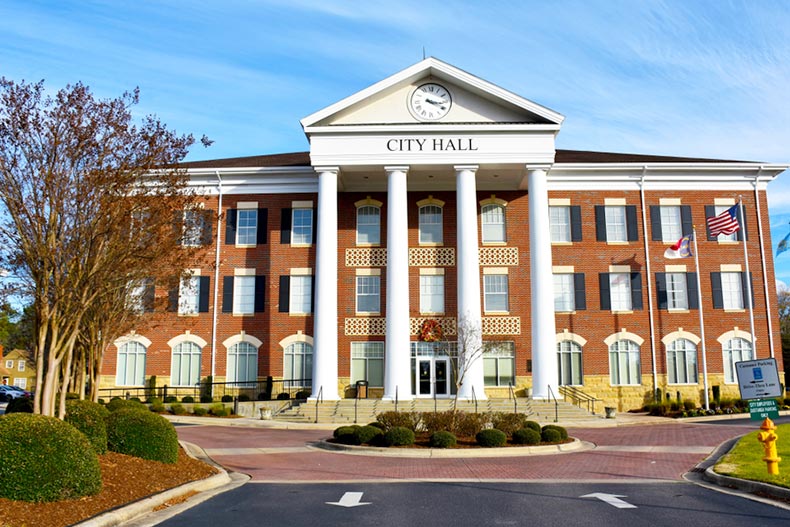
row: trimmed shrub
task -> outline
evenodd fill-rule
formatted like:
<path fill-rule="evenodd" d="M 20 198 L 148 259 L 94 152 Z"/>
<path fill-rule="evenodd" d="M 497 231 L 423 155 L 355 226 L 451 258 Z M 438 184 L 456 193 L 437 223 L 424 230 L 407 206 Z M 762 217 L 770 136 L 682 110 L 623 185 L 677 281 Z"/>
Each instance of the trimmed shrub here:
<path fill-rule="evenodd" d="M 682 402 L 683 407 L 685 411 L 690 411 L 696 409 L 696 403 L 689 399 L 684 399 Z"/>
<path fill-rule="evenodd" d="M 311 392 L 307 390 L 302 390 L 297 392 L 294 396 L 294 399 L 301 400 L 305 400 L 309 398 L 311 394 Z"/>
<path fill-rule="evenodd" d="M 491 447 L 501 447 L 505 445 L 507 441 L 507 436 L 503 431 L 493 428 L 495 429 L 488 429 L 482 430 L 476 434 L 475 438 L 478 444 L 482 447 L 490 448 Z"/>
<path fill-rule="evenodd" d="M 217 403 L 212 405 L 209 409 L 209 413 L 215 416 L 220 417 L 225 417 L 231 415 L 231 409 L 226 407 L 222 403 Z"/>
<path fill-rule="evenodd" d="M 100 404 L 85 400 L 66 400 L 66 408 L 65 421 L 73 426 L 87 437 L 97 454 L 104 454 L 107 450 L 107 439 L 106 418 L 111 414 L 108 410 Z"/>
<path fill-rule="evenodd" d="M 547 443 L 558 443 L 562 441 L 561 433 L 557 430 L 553 428 L 550 428 L 542 430 L 541 437 L 542 442 Z"/>
<path fill-rule="evenodd" d="M 381 423 L 377 421 L 375 421 L 367 424 L 370 426 L 376 427 L 382 430 L 383 432 L 384 428 L 384 425 Z"/>
<path fill-rule="evenodd" d="M 141 403 L 142 403 L 142 399 L 138 397 L 132 397 L 128 400 L 135 401 Z M 68 397 L 67 398 L 68 400 Z"/>
<path fill-rule="evenodd" d="M 421 422 L 421 415 L 417 412 L 402 412 L 388 411 L 377 415 L 377 421 L 383 425 L 386 432 L 394 428 L 399 427 L 407 428 L 413 432 L 417 430 Z"/>
<path fill-rule="evenodd" d="M 461 412 L 457 414 L 456 419 L 455 430 L 450 430 L 458 436 L 467 437 L 474 437 L 486 427 L 490 419 L 490 414 L 470 413 Z"/>
<path fill-rule="evenodd" d="M 226 394 L 221 397 L 221 402 L 225 403 L 229 402 L 233 402 L 233 396 Z"/>
<path fill-rule="evenodd" d="M 277 400 L 289 400 L 290 398 L 290 394 L 286 392 L 283 392 L 277 395 Z"/>
<path fill-rule="evenodd" d="M 98 457 L 87 438 L 72 426 L 56 418 L 24 413 L 0 416 L 0 451 L 3 457 L 0 466 L 0 497 L 9 499 L 36 502 L 46 502 L 73 499 L 98 493 L 101 489 L 101 475 Z"/>
<path fill-rule="evenodd" d="M 333 434 L 337 443 L 348 445 L 359 445 L 361 443 L 356 434 L 356 430 L 360 428 L 358 425 L 352 425 L 348 426 L 342 426 L 336 429 Z"/>
<path fill-rule="evenodd" d="M 71 392 L 67 392 L 66 395 L 66 400 L 79 400 L 79 394 L 77 393 Z"/>
<path fill-rule="evenodd" d="M 266 401 L 271 400 L 271 394 L 266 392 L 260 392 L 256 398 L 260 401 Z"/>
<path fill-rule="evenodd" d="M 354 430 L 354 434 L 360 444 L 371 444 L 377 436 L 381 436 L 384 432 L 379 428 L 367 425 L 359 427 Z"/>
<path fill-rule="evenodd" d="M 450 432 L 444 431 L 437 431 L 432 434 L 429 439 L 429 443 L 431 447 L 436 448 L 449 448 L 457 445 L 457 441 L 456 436 Z"/>
<path fill-rule="evenodd" d="M 567 431 L 564 427 L 557 425 L 549 424 L 542 427 L 541 433 L 545 430 L 549 429 L 553 429 L 559 432 L 561 440 L 564 440 L 568 439 L 568 435 Z"/>
<path fill-rule="evenodd" d="M 525 414 L 511 413 L 506 413 L 502 412 L 493 414 L 492 419 L 493 428 L 501 430 L 507 435 L 510 436 L 516 431 L 524 428 L 527 418 Z"/>
<path fill-rule="evenodd" d="M 249 395 L 247 394 L 240 394 L 238 397 L 239 402 L 249 402 L 251 399 Z"/>
<path fill-rule="evenodd" d="M 204 407 L 196 406 L 193 409 L 194 416 L 195 415 L 201 417 L 207 415 L 208 411 L 208 409 Z"/>
<path fill-rule="evenodd" d="M 164 403 L 168 404 L 177 402 L 178 401 L 177 397 L 173 396 L 168 396 L 164 398 Z"/>
<path fill-rule="evenodd" d="M 181 402 L 186 404 L 190 404 L 195 402 L 195 400 L 193 396 L 188 396 L 190 395 L 182 397 Z"/>
<path fill-rule="evenodd" d="M 172 424 L 161 416 L 148 412 L 143 412 L 127 409 L 112 413 L 107 420 L 108 447 L 111 451 L 150 460 L 173 464 L 177 461 L 179 448 L 177 434 Z"/>
<path fill-rule="evenodd" d="M 112 412 L 118 411 L 122 409 L 127 409 L 144 410 L 148 411 L 147 407 L 137 400 L 132 399 L 126 400 L 118 398 L 114 398 L 107 404 L 106 409 Z"/>
<path fill-rule="evenodd" d="M 454 432 L 456 428 L 457 417 L 457 413 L 452 411 L 445 411 L 443 412 L 425 412 L 421 414 L 422 429 L 431 434 L 440 431 Z"/>
<path fill-rule="evenodd" d="M 207 394 L 204 394 L 200 396 L 200 402 L 203 403 L 211 403 L 213 402 L 213 398 L 212 396 Z"/>
<path fill-rule="evenodd" d="M 385 432 L 383 441 L 385 445 L 389 447 L 394 446 L 406 446 L 414 444 L 415 438 L 413 430 L 400 426 L 396 426 Z"/>
<path fill-rule="evenodd" d="M 542 430 L 541 426 L 538 422 L 530 420 L 526 420 L 524 424 L 524 428 L 528 428 L 538 432 L 539 435 Z"/>
<path fill-rule="evenodd" d="M 512 440 L 513 444 L 526 445 L 538 445 L 541 441 L 541 435 L 542 434 L 531 428 L 523 428 L 512 433 Z"/>
<path fill-rule="evenodd" d="M 161 399 L 156 398 L 152 398 L 150 402 L 150 411 L 157 413 L 162 413 L 166 411 L 164 404 Z"/>
<path fill-rule="evenodd" d="M 170 411 L 175 415 L 183 415 L 187 414 L 187 410 L 186 409 L 182 404 L 178 403 L 173 403 L 171 406 Z"/>
<path fill-rule="evenodd" d="M 8 402 L 5 412 L 5 414 L 18 413 L 33 413 L 33 399 L 26 397 L 17 397 Z"/>

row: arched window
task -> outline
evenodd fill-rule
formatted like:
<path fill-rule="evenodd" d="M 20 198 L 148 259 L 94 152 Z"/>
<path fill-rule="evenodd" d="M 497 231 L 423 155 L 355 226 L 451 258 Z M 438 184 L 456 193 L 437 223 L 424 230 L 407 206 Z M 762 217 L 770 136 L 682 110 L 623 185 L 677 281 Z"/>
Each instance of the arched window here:
<path fill-rule="evenodd" d="M 641 385 L 640 349 L 640 346 L 635 342 L 630 340 L 618 340 L 609 345 L 610 367 L 610 379 L 612 385 Z"/>
<path fill-rule="evenodd" d="M 141 343 L 136 341 L 129 341 L 119 347 L 117 358 L 117 370 L 116 385 L 121 386 L 143 386 L 145 378 L 145 370 L 147 347 Z"/>
<path fill-rule="evenodd" d="M 435 243 L 439 244 L 443 243 L 443 212 L 442 208 L 436 205 L 424 205 L 419 208 L 419 243 Z"/>
<path fill-rule="evenodd" d="M 357 244 L 380 244 L 380 229 L 381 211 L 380 207 L 372 205 L 357 207 Z"/>
<path fill-rule="evenodd" d="M 233 345 L 228 349 L 227 364 L 227 382 L 253 382 L 257 380 L 258 349 L 250 343 L 241 341 Z"/>
<path fill-rule="evenodd" d="M 505 215 L 505 210 L 504 206 L 497 204 L 489 204 L 483 206 L 481 210 L 482 222 L 482 240 L 484 243 L 497 242 L 506 242 Z"/>
<path fill-rule="evenodd" d="M 194 342 L 186 341 L 175 345 L 172 352 L 171 381 L 171 385 L 176 386 L 195 386 L 200 380 L 200 376 L 201 356 L 202 348 Z"/>
<path fill-rule="evenodd" d="M 577 343 L 570 340 L 565 340 L 557 343 L 558 363 L 559 381 L 559 385 L 583 385 L 582 366 L 582 347 Z"/>
<path fill-rule="evenodd" d="M 737 382 L 736 373 L 734 363 L 741 361 L 745 361 L 754 359 L 751 343 L 743 338 L 734 338 L 726 341 L 723 345 L 723 358 L 725 377 L 725 383 L 733 383 Z"/>
<path fill-rule="evenodd" d="M 284 351 L 284 368 L 283 377 L 288 387 L 311 387 L 312 383 L 312 370 L 313 348 L 308 342 L 293 342 L 286 347 Z"/>
<path fill-rule="evenodd" d="M 698 382 L 697 371 L 697 354 L 696 345 L 688 339 L 681 338 L 673 341 L 667 346 L 667 363 L 668 383 L 673 384 L 695 384 Z"/>

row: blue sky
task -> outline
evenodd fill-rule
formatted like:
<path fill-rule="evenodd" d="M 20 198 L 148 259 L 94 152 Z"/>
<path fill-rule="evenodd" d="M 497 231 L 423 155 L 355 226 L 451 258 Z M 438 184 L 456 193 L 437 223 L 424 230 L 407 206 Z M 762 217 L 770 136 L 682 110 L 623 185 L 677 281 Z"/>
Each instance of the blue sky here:
<path fill-rule="evenodd" d="M 141 92 L 140 114 L 155 113 L 172 128 L 198 136 L 205 134 L 216 142 L 209 150 L 195 145 L 189 160 L 299 151 L 309 149 L 298 120 L 422 59 L 423 51 L 567 116 L 557 142 L 558 148 L 704 157 L 790 163 L 790 1 L 669 0 L 493 1 L 372 0 L 349 2 L 323 0 L 217 1 L 1 0 L 0 5 L 0 75 L 14 80 L 45 81 L 51 90 L 82 80 L 101 97 L 114 97 L 139 85 Z M 790 172 L 768 186 L 773 248 L 790 230 Z M 790 284 L 790 251 L 776 258 L 777 279 Z"/>

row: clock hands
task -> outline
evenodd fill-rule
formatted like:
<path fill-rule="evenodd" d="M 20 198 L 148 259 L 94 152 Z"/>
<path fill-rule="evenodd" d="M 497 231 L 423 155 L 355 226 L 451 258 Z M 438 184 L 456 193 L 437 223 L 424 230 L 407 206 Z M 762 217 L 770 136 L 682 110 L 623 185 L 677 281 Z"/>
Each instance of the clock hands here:
<path fill-rule="evenodd" d="M 443 101 L 437 101 L 427 97 L 423 100 L 428 103 L 438 107 L 442 110 L 443 110 L 447 107 L 445 107 L 445 102 Z"/>

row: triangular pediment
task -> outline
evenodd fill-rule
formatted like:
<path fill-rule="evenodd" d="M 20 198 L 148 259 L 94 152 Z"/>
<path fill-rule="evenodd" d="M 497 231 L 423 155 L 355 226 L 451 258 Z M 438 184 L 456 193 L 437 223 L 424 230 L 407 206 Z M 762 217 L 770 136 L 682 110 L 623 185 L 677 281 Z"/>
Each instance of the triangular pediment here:
<path fill-rule="evenodd" d="M 499 87 L 434 58 L 428 58 L 305 118 L 301 122 L 307 132 L 314 128 L 342 126 L 389 125 L 495 125 L 500 124 L 515 125 L 560 125 L 564 117 L 556 112 Z M 420 119 L 410 102 L 416 90 L 428 83 L 438 84 L 449 92 L 452 102 L 446 115 L 439 119 Z"/>

